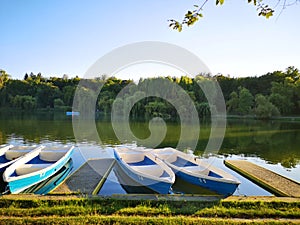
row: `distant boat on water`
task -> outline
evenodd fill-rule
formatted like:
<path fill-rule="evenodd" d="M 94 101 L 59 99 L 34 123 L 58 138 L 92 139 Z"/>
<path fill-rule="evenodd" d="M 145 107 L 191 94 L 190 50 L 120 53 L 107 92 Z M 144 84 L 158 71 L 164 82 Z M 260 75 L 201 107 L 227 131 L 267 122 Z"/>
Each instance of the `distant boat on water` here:
<path fill-rule="evenodd" d="M 67 111 L 66 114 L 68 116 L 79 116 L 80 114 L 80 112 L 74 111 Z"/>

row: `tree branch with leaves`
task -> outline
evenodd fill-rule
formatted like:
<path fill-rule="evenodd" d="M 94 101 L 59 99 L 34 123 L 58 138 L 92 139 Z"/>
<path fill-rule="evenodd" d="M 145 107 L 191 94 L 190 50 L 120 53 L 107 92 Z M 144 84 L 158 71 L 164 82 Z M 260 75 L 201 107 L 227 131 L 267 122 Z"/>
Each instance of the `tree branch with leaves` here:
<path fill-rule="evenodd" d="M 202 2 L 203 3 L 199 5 L 195 3 L 193 10 L 188 10 L 184 17 L 182 21 L 179 21 L 174 19 L 170 19 L 169 22 L 169 27 L 180 32 L 181 32 L 184 26 L 188 26 L 188 27 L 195 24 L 199 19 L 203 17 L 202 11 L 203 11 L 205 6 L 208 2 L 210 0 L 198 0 Z M 290 6 L 294 5 L 299 2 L 300 2 L 300 0 L 275 0 L 276 4 L 272 7 L 265 3 L 265 0 L 247 0 L 247 3 L 252 5 L 255 6 L 259 16 L 266 17 L 264 18 L 268 19 L 273 16 L 275 12 L 275 8 L 281 7 L 280 13 L 285 9 Z M 224 4 L 225 0 L 215 0 L 216 2 L 216 6 Z"/>

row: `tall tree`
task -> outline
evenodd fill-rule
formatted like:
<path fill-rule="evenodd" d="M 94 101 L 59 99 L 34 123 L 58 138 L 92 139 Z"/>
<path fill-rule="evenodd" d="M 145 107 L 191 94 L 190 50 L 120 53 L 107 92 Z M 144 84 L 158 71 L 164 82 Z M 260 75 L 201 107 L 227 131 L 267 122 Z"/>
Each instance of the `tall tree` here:
<path fill-rule="evenodd" d="M 295 92 L 297 99 L 296 98 L 296 103 L 297 109 L 296 114 L 300 114 L 300 79 L 298 79 L 295 83 Z"/>
<path fill-rule="evenodd" d="M 293 80 L 290 79 L 292 78 L 286 78 L 284 82 L 279 82 L 281 83 L 276 82 L 272 82 L 272 86 L 271 90 L 272 92 L 270 96 L 270 102 L 274 104 L 279 110 L 283 115 L 287 115 L 293 112 L 294 110 L 295 105 L 293 101 L 294 89 L 295 85 L 293 84 Z"/>
<path fill-rule="evenodd" d="M 2 70 L 0 70 L 0 89 L 4 87 L 5 83 L 9 80 L 10 77 L 11 76 L 7 74 L 6 71 Z"/>
<path fill-rule="evenodd" d="M 239 103 L 239 97 L 237 93 L 238 92 L 233 91 L 230 95 L 230 99 L 227 102 L 227 110 L 229 113 L 233 113 L 234 114 L 238 113 Z"/>
<path fill-rule="evenodd" d="M 251 114 L 251 111 L 254 104 L 254 98 L 253 96 L 248 89 L 241 87 L 239 89 L 239 99 L 238 110 L 241 115 L 246 115 Z"/>
<path fill-rule="evenodd" d="M 260 94 L 258 94 L 257 96 L 256 94 L 255 101 L 256 106 L 255 109 L 255 115 L 260 119 L 268 119 L 274 116 L 279 116 L 280 114 L 278 108 L 271 103 L 266 97 Z"/>

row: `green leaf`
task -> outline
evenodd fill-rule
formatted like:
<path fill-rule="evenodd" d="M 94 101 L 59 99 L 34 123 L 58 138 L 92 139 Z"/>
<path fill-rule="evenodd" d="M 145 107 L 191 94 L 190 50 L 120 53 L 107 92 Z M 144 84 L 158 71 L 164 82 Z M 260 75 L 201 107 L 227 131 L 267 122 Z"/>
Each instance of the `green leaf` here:
<path fill-rule="evenodd" d="M 220 5 L 224 4 L 224 0 L 216 0 L 216 5 L 219 5 L 220 3 Z"/>
<path fill-rule="evenodd" d="M 269 12 L 264 16 L 268 19 L 269 19 L 269 17 L 273 16 L 273 12 L 271 11 Z"/>

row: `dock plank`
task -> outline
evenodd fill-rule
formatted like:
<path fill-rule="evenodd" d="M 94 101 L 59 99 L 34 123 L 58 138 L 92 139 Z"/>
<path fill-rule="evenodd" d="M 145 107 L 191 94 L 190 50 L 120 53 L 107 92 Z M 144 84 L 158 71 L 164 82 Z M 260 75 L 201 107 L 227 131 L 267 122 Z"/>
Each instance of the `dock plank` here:
<path fill-rule="evenodd" d="M 300 183 L 285 177 L 272 171 L 267 169 L 245 160 L 225 160 L 225 165 L 234 170 L 265 189 L 269 191 L 277 196 L 286 197 L 300 197 Z"/>
<path fill-rule="evenodd" d="M 92 195 L 93 194 L 97 194 L 101 187 L 104 181 L 112 168 L 115 161 L 114 159 L 100 158 L 102 159 L 91 159 L 86 162 L 79 168 L 68 178 L 60 185 L 54 190 L 51 193 L 55 194 L 64 193 L 64 194 L 78 192 L 84 194 Z"/>

